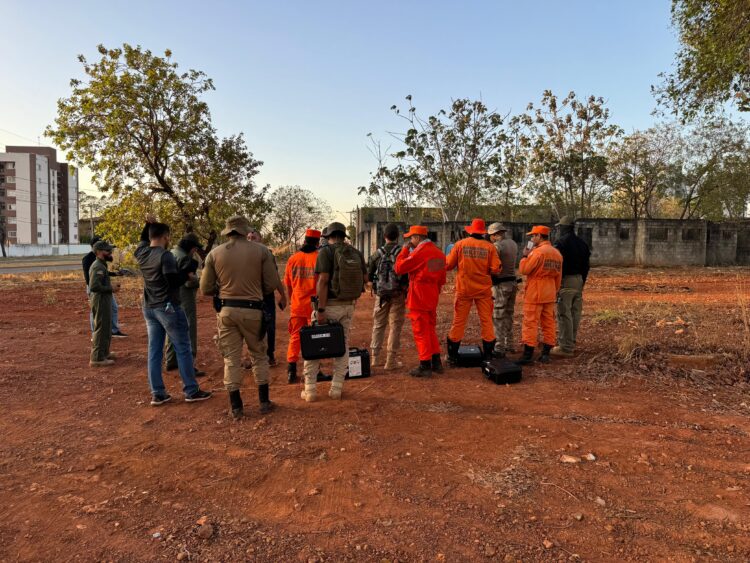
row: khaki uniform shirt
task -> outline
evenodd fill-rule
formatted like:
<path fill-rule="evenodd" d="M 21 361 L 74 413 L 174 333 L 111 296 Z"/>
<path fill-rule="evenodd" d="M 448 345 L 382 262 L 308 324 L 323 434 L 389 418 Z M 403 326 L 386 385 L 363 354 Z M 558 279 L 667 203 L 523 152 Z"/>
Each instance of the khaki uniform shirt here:
<path fill-rule="evenodd" d="M 264 296 L 273 292 L 282 285 L 272 253 L 264 245 L 238 237 L 232 237 L 229 241 L 213 249 L 206 258 L 200 282 L 200 291 L 205 294 L 211 294 L 218 286 L 220 298 L 255 301 L 262 301 Z"/>

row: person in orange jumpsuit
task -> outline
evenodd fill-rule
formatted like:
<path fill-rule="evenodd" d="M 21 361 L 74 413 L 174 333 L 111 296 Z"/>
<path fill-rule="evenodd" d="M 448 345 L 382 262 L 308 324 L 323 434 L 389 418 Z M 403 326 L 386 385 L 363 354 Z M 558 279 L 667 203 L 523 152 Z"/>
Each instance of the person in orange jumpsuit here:
<path fill-rule="evenodd" d="M 465 330 L 472 304 L 476 306 L 480 322 L 483 345 L 483 352 L 486 359 L 491 358 L 495 343 L 495 337 L 492 316 L 493 309 L 492 292 L 493 283 L 492 276 L 499 274 L 501 267 L 501 263 L 494 245 L 482 237 L 486 234 L 485 222 L 481 219 L 474 219 L 470 226 L 464 227 L 469 237 L 456 242 L 447 259 L 447 270 L 457 269 L 453 321 L 448 336 L 448 360 L 451 365 L 457 365 L 458 352 Z"/>
<path fill-rule="evenodd" d="M 404 238 L 409 240 L 397 257 L 394 268 L 397 275 L 409 274 L 409 283 L 406 304 L 408 310 L 420 363 L 410 374 L 415 377 L 430 377 L 433 371 L 442 374 L 443 368 L 440 356 L 440 346 L 437 334 L 437 310 L 440 293 L 446 281 L 446 262 L 445 255 L 428 237 L 428 228 L 423 226 L 412 226 Z"/>
<path fill-rule="evenodd" d="M 532 362 L 533 353 L 538 341 L 538 330 L 541 322 L 543 349 L 539 361 L 545 363 L 550 362 L 550 352 L 556 343 L 555 306 L 562 279 L 562 270 L 563 258 L 559 251 L 552 246 L 549 240 L 550 228 L 545 226 L 534 226 L 528 234 L 534 247 L 525 249 L 519 267 L 519 273 L 527 277 L 523 309 L 522 336 L 524 351 L 518 363 L 527 364 Z"/>
<path fill-rule="evenodd" d="M 315 265 L 317 260 L 319 243 L 321 234 L 318 230 L 308 229 L 305 234 L 304 243 L 300 250 L 291 256 L 286 266 L 284 278 L 284 284 L 287 288 L 290 302 L 290 316 L 288 325 L 289 339 L 287 354 L 288 365 L 287 369 L 288 383 L 292 384 L 297 381 L 297 364 L 300 354 L 300 330 L 304 327 L 309 325 L 312 313 L 311 297 L 316 296 L 316 288 L 317 276 L 315 272 Z"/>

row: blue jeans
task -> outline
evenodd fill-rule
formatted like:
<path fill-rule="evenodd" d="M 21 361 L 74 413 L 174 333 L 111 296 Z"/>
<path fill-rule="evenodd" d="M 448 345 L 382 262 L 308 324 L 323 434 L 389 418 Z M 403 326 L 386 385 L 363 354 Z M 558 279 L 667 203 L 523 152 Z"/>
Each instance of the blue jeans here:
<path fill-rule="evenodd" d="M 115 297 L 113 293 L 112 298 L 112 334 L 116 333 L 120 331 L 118 319 L 118 314 L 119 308 Z M 93 312 L 90 311 L 90 325 L 92 334 L 94 329 L 93 324 Z M 87 286 L 86 293 L 87 291 L 87 297 L 91 294 Z"/>
<path fill-rule="evenodd" d="M 147 327 L 148 339 L 148 378 L 151 391 L 154 396 L 167 394 L 162 377 L 162 364 L 165 340 L 167 334 L 174 347 L 180 376 L 183 382 L 183 390 L 186 396 L 190 396 L 200 389 L 195 377 L 187 317 L 182 308 L 171 304 L 167 304 L 154 308 L 144 307 L 143 312 Z"/>

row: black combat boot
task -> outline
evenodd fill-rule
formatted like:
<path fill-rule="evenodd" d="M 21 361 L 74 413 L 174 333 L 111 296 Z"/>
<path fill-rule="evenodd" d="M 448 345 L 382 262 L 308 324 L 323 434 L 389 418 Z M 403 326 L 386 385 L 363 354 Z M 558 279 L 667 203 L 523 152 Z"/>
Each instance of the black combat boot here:
<path fill-rule="evenodd" d="M 239 390 L 229 391 L 229 396 L 232 416 L 234 419 L 238 419 L 242 418 L 244 414 L 242 397 Z"/>
<path fill-rule="evenodd" d="M 440 374 L 442 374 L 444 371 L 443 365 L 441 360 L 441 356 L 439 353 L 433 355 L 431 361 L 431 367 L 433 372 Z"/>
<path fill-rule="evenodd" d="M 260 406 L 259 411 L 262 414 L 266 414 L 270 412 L 275 408 L 275 404 L 269 399 L 269 384 L 262 384 L 264 385 L 259 385 L 258 390 Z"/>
<path fill-rule="evenodd" d="M 550 352 L 552 348 L 552 346 L 547 344 L 543 344 L 543 348 L 539 360 L 540 363 L 549 363 L 550 361 Z"/>
<path fill-rule="evenodd" d="M 461 342 L 454 342 L 447 338 L 448 362 L 449 366 L 454 367 L 458 366 L 458 351 L 460 347 Z"/>
<path fill-rule="evenodd" d="M 297 362 L 293 363 L 289 362 L 287 369 L 287 378 L 288 384 L 292 384 L 296 383 L 298 379 L 297 374 Z"/>
<path fill-rule="evenodd" d="M 431 377 L 432 373 L 432 360 L 424 360 L 426 361 L 421 361 L 418 367 L 410 371 L 409 374 L 414 377 Z"/>
<path fill-rule="evenodd" d="M 526 345 L 524 345 L 524 350 L 523 355 L 515 362 L 520 365 L 525 365 L 533 363 L 533 359 L 534 347 Z"/>
<path fill-rule="evenodd" d="M 483 347 L 483 360 L 488 361 L 492 359 L 496 340 L 488 341 L 482 341 Z"/>

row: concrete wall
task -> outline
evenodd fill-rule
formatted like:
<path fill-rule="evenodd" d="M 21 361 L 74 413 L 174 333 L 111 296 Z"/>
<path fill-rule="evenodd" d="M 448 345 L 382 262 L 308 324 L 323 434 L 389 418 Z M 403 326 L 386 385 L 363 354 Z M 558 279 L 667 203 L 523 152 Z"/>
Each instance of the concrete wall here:
<path fill-rule="evenodd" d="M 12 257 L 30 257 L 53 256 L 61 256 L 87 254 L 91 249 L 89 245 L 84 244 L 82 245 L 10 245 L 6 247 L 7 256 Z"/>
<path fill-rule="evenodd" d="M 715 223 L 702 220 L 660 220 L 580 219 L 576 223 L 576 233 L 588 243 L 592 253 L 592 265 L 692 266 L 750 265 L 750 220 Z M 385 221 L 366 222 L 362 221 L 357 226 L 357 239 L 355 243 L 367 259 L 382 244 Z M 424 221 L 438 246 L 444 250 L 448 244 L 464 236 L 465 222 L 448 223 Z M 519 244 L 519 258 L 527 239 L 526 233 L 533 227 L 531 223 L 506 223 L 512 238 Z M 408 226 L 401 222 L 400 227 L 404 233 Z"/>

